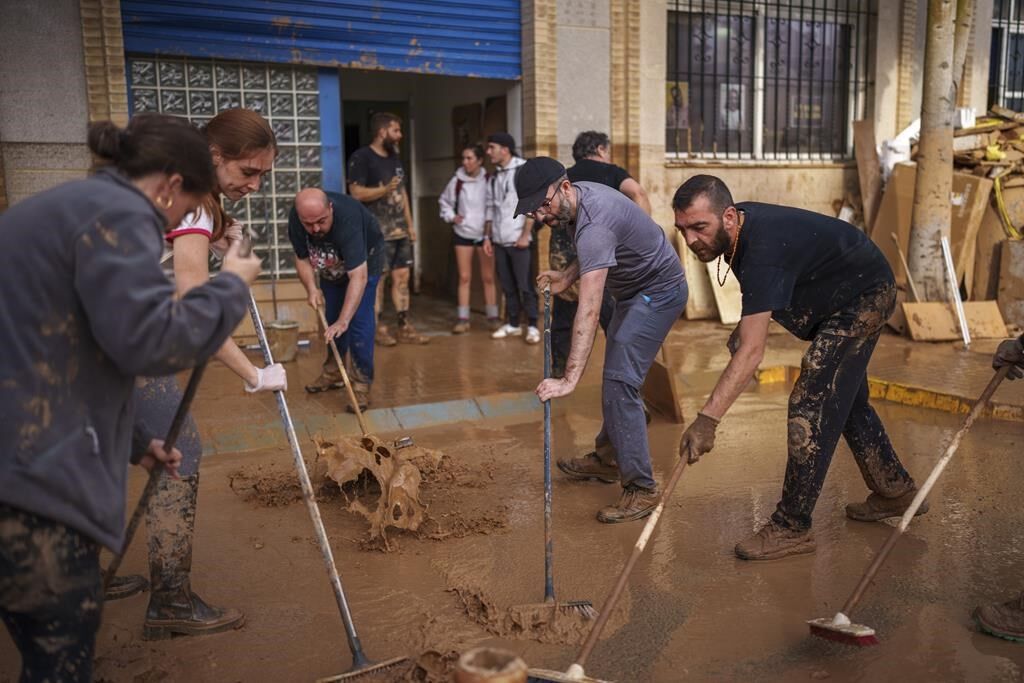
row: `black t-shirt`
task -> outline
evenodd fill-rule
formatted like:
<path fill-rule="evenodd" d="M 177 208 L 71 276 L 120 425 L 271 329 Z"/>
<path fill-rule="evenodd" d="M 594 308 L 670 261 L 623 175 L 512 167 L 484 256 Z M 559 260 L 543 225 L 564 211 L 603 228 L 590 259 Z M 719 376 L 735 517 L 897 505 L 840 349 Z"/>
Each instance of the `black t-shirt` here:
<path fill-rule="evenodd" d="M 894 276 L 884 255 L 863 232 L 846 222 L 821 214 L 795 208 L 744 201 L 736 206 L 745 214 L 733 266 L 742 290 L 742 316 L 771 311 L 774 319 L 800 339 L 810 340 L 823 321 L 841 310 L 859 295 L 881 285 L 894 285 Z"/>
<path fill-rule="evenodd" d="M 408 236 L 408 227 L 406 223 L 403 191 L 405 184 L 403 167 L 399 155 L 393 153 L 383 157 L 378 154 L 368 145 L 353 152 L 348 163 L 348 182 L 372 189 L 387 184 L 397 175 L 403 179 L 393 192 L 365 205 L 378 220 L 385 240 L 397 240 Z"/>
<path fill-rule="evenodd" d="M 307 259 L 324 280 L 338 281 L 346 277 L 348 271 L 366 262 L 369 276 L 380 275 L 383 241 L 377 219 L 359 202 L 351 197 L 332 192 L 325 192 L 333 205 L 333 220 L 331 230 L 321 238 L 315 238 L 306 231 L 299 219 L 294 205 L 289 213 L 288 236 L 296 255 L 301 259 Z"/>
<path fill-rule="evenodd" d="M 568 179 L 573 183 L 584 181 L 599 183 L 610 187 L 616 190 L 620 189 L 622 183 L 631 177 L 627 170 L 616 165 L 590 159 L 582 159 L 567 170 Z"/>

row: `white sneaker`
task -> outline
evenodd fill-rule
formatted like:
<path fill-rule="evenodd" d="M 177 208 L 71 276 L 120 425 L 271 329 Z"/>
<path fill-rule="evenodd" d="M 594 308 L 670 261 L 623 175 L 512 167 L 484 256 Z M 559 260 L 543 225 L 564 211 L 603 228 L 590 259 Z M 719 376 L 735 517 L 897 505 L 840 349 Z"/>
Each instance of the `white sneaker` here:
<path fill-rule="evenodd" d="M 511 336 L 518 336 L 522 335 L 522 328 L 519 326 L 513 326 L 506 323 L 491 334 L 492 339 L 502 339 Z"/>
<path fill-rule="evenodd" d="M 537 327 L 530 326 L 527 331 L 525 339 L 526 343 L 531 344 L 538 344 L 541 340 L 541 336 L 540 332 Z"/>

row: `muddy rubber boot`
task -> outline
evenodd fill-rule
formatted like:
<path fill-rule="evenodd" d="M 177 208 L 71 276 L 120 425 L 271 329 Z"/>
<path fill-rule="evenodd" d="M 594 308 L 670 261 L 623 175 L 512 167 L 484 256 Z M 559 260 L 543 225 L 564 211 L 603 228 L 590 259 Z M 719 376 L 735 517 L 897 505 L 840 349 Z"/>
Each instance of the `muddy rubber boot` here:
<path fill-rule="evenodd" d="M 975 620 L 982 631 L 991 635 L 1008 640 L 1018 642 L 1024 642 L 1024 592 L 1016 598 L 1005 602 L 986 605 L 976 608 L 973 614 Z"/>
<path fill-rule="evenodd" d="M 385 347 L 392 347 L 397 345 L 398 341 L 390 333 L 386 325 L 379 325 L 375 335 L 375 341 L 377 345 Z"/>
<path fill-rule="evenodd" d="M 845 508 L 847 517 L 857 521 L 872 522 L 902 516 L 913 500 L 919 490 L 915 487 L 903 495 L 893 498 L 886 498 L 876 493 L 871 493 L 863 503 L 850 503 Z M 929 508 L 927 498 L 915 513 L 915 517 L 925 514 Z"/>
<path fill-rule="evenodd" d="M 594 451 L 581 456 L 570 459 L 557 459 L 557 467 L 570 478 L 581 481 L 594 480 L 608 484 L 619 483 L 619 471 L 617 466 L 613 464 L 606 464 Z"/>
<path fill-rule="evenodd" d="M 396 335 L 398 343 L 417 345 L 424 345 L 430 342 L 429 338 L 424 335 L 419 334 L 411 324 L 407 322 L 399 327 Z"/>
<path fill-rule="evenodd" d="M 329 363 L 325 363 L 322 368 L 321 374 L 310 384 L 305 386 L 305 390 L 309 393 L 318 393 L 333 390 L 343 389 L 345 385 L 340 373 L 332 359 Z"/>
<path fill-rule="evenodd" d="M 245 616 L 237 609 L 212 607 L 190 590 L 190 573 L 199 475 L 194 475 L 176 480 L 166 476 L 160 477 L 158 486 L 147 511 L 147 523 L 149 538 L 149 555 L 152 591 L 143 626 L 143 639 L 148 640 L 166 639 L 176 635 L 205 635 L 242 627 Z"/>
<path fill-rule="evenodd" d="M 127 598 L 149 589 L 149 583 L 142 575 L 132 574 L 133 575 L 116 576 L 111 583 L 104 596 L 105 601 L 112 601 Z"/>
<path fill-rule="evenodd" d="M 597 514 L 598 521 L 609 524 L 625 522 L 641 519 L 649 516 L 658 505 L 660 495 L 657 489 L 651 490 L 633 486 L 625 486 L 618 502 L 614 505 L 603 507 Z"/>
<path fill-rule="evenodd" d="M 802 531 L 794 530 L 770 520 L 753 535 L 736 544 L 735 553 L 740 559 L 756 561 L 780 559 L 790 555 L 811 553 L 815 551 L 816 547 L 813 531 L 809 529 Z"/>

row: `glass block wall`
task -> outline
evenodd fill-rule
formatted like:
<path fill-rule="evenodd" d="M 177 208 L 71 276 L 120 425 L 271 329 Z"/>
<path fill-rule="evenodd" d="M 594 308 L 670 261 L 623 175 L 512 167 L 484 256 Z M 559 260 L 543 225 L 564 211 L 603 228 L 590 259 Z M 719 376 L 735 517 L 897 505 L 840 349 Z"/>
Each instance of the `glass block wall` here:
<path fill-rule="evenodd" d="M 160 112 L 184 117 L 201 125 L 225 108 L 247 107 L 266 116 L 277 136 L 279 151 L 273 171 L 264 181 L 260 190 L 236 202 L 225 201 L 225 210 L 250 228 L 256 236 L 254 249 L 261 256 L 268 276 L 273 274 L 275 266 L 279 275 L 294 275 L 294 262 L 287 236 L 287 218 L 296 192 L 303 187 L 322 186 L 321 137 L 317 70 L 300 66 L 145 56 L 129 56 L 131 112 Z"/>

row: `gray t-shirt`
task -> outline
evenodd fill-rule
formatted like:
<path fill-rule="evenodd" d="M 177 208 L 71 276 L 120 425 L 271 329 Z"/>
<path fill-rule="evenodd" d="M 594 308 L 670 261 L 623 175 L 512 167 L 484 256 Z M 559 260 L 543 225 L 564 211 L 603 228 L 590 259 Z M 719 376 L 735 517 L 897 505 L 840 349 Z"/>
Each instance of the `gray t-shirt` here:
<path fill-rule="evenodd" d="M 579 194 L 576 227 L 574 236 L 581 276 L 588 272 L 604 268 L 608 269 L 606 287 L 617 300 L 628 300 L 641 292 L 650 293 L 662 292 L 678 285 L 684 276 L 680 260 L 661 227 L 652 220 L 640 207 L 619 191 L 594 182 L 581 182 L 572 184 Z"/>

